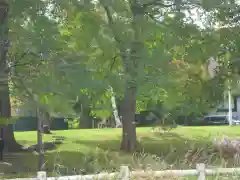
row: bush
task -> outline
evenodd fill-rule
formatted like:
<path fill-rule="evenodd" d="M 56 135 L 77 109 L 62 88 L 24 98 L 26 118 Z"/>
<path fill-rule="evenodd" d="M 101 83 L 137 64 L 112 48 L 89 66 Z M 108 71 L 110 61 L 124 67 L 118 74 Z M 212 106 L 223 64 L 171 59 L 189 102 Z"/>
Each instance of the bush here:
<path fill-rule="evenodd" d="M 73 119 L 75 120 L 72 119 L 70 120 L 68 120 L 68 128 L 71 129 L 78 129 L 79 127 L 79 120 L 77 119 Z"/>

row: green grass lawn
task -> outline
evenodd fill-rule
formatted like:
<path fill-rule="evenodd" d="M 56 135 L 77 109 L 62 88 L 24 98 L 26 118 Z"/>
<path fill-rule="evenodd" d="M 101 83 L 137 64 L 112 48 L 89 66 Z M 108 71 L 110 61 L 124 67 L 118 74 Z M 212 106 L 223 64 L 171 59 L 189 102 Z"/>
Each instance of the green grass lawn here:
<path fill-rule="evenodd" d="M 208 127 L 179 127 L 173 130 L 169 133 L 163 134 L 156 132 L 151 132 L 151 128 L 137 128 L 137 137 L 139 142 L 138 153 L 131 154 L 127 154 L 119 151 L 119 148 L 121 136 L 121 129 L 102 129 L 80 130 L 53 131 L 53 135 L 44 135 L 44 141 L 51 141 L 53 136 L 59 135 L 65 137 L 63 144 L 58 145 L 56 149 L 45 152 L 45 167 L 47 171 L 62 174 L 87 173 L 87 174 L 104 170 L 105 169 L 114 171 L 122 164 L 128 164 L 135 169 L 150 167 L 151 169 L 158 170 L 166 168 L 175 167 L 187 168 L 190 163 L 183 162 L 186 160 L 185 155 L 188 150 L 197 147 L 205 148 L 211 144 L 212 138 L 218 136 L 218 137 L 227 136 L 233 137 L 240 136 L 240 127 L 216 126 Z M 21 165 L 16 165 L 15 171 L 35 172 L 37 168 L 37 156 L 32 153 L 18 153 L 16 156 Z M 16 132 L 15 136 L 18 142 L 24 145 L 29 145 L 36 144 L 36 140 L 37 136 L 36 132 Z M 206 155 L 204 158 L 193 159 L 193 164 L 199 162 L 207 162 L 213 165 L 217 165 L 221 164 L 222 160 L 213 162 L 209 157 L 213 155 Z"/>

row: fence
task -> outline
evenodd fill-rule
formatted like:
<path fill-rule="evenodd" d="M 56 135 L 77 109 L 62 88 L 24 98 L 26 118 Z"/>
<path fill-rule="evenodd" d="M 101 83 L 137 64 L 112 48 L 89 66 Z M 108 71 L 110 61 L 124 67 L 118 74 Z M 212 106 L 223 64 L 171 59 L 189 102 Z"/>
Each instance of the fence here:
<path fill-rule="evenodd" d="M 206 176 L 209 175 L 218 175 L 229 174 L 233 174 L 235 173 L 240 175 L 240 168 L 225 168 L 209 169 L 205 169 L 205 164 L 197 164 L 196 169 L 182 170 L 175 170 L 153 171 L 149 172 L 143 171 L 130 171 L 128 166 L 121 166 L 120 168 L 120 172 L 110 173 L 102 173 L 94 175 L 77 175 L 71 176 L 51 177 L 47 177 L 46 172 L 38 172 L 37 177 L 35 178 L 28 178 L 8 179 L 9 180 L 96 180 L 94 179 L 101 180 L 111 179 L 122 180 L 128 180 L 132 177 L 142 177 L 140 178 L 154 177 L 159 178 L 169 176 L 177 177 L 190 176 L 198 176 L 198 180 L 206 180 Z"/>

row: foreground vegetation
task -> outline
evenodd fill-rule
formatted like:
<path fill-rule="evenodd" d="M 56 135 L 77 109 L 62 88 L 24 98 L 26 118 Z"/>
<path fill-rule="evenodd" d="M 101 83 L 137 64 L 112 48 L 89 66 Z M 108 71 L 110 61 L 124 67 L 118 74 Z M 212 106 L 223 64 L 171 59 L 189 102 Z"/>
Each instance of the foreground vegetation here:
<path fill-rule="evenodd" d="M 122 164 L 129 164 L 134 169 L 141 169 L 150 168 L 154 170 L 177 168 L 184 168 L 195 167 L 197 162 L 204 162 L 209 164 L 212 166 L 225 166 L 226 161 L 224 161 L 222 157 L 210 150 L 213 137 L 220 137 L 224 136 L 235 137 L 240 136 L 240 127 L 217 126 L 215 127 L 179 127 L 168 133 L 152 132 L 152 128 L 137 128 L 138 148 L 138 152 L 133 154 L 129 154 L 119 151 L 119 143 L 121 136 L 121 129 L 100 129 L 78 130 L 53 131 L 53 134 L 44 136 L 44 142 L 51 141 L 55 135 L 64 136 L 63 144 L 57 145 L 57 149 L 49 150 L 45 153 L 45 168 L 49 173 L 60 174 L 85 174 L 94 173 L 105 170 L 114 171 Z M 33 153 L 19 153 L 15 155 L 15 159 L 11 171 L 20 172 L 31 173 L 35 174 L 38 164 L 37 155 Z M 15 134 L 18 142 L 27 146 L 30 145 L 36 144 L 36 132 L 17 132 Z M 191 150 L 197 149 L 205 149 L 197 153 L 200 155 L 187 156 Z M 228 166 L 232 166 L 233 164 L 228 164 Z M 234 161 L 234 165 L 238 165 Z"/>

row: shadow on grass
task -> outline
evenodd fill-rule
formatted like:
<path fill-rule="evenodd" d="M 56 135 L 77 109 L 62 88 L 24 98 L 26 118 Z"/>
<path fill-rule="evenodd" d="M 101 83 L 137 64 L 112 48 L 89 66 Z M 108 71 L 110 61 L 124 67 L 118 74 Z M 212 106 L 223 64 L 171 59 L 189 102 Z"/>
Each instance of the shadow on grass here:
<path fill-rule="evenodd" d="M 206 151 L 207 152 L 202 152 L 200 153 L 208 155 L 207 154 L 211 145 L 211 142 L 207 139 L 190 139 L 183 137 L 176 133 L 166 133 L 162 134 L 158 133 L 153 133 L 155 134 L 145 135 L 139 135 L 138 138 L 138 142 L 139 140 L 137 151 L 135 154 L 137 157 L 139 153 L 141 157 L 143 153 L 146 153 L 153 156 L 163 157 L 165 162 L 169 164 L 177 163 L 175 162 L 177 161 L 183 161 L 186 155 L 190 150 L 201 149 L 205 149 Z M 92 140 L 88 141 L 82 140 L 78 140 L 73 143 L 75 143 L 87 146 L 91 148 L 92 149 L 97 147 L 103 150 L 103 151 L 114 152 L 119 152 L 120 144 L 120 140 L 113 140 L 105 141 L 107 140 L 100 141 Z M 122 152 L 123 156 L 124 155 L 126 154 Z"/>
<path fill-rule="evenodd" d="M 101 140 L 103 141 L 95 140 L 77 140 L 73 143 L 84 145 L 87 146 L 91 148 L 98 148 L 109 151 L 119 151 L 120 147 L 120 142 L 122 141 L 118 140 Z"/>
<path fill-rule="evenodd" d="M 44 142 L 43 144 L 42 142 L 43 149 L 44 151 L 53 150 L 57 149 L 57 145 L 62 144 L 62 142 L 58 142 L 57 144 L 52 142 Z M 31 151 L 38 151 L 39 147 L 39 145 L 37 144 L 32 145 L 25 148 Z"/>
<path fill-rule="evenodd" d="M 143 135 L 138 136 L 138 140 L 139 142 L 138 146 L 137 151 L 143 151 L 147 153 L 158 155 L 164 155 L 169 154 L 169 147 L 171 150 L 174 149 L 178 150 L 182 149 L 186 149 L 183 147 L 186 147 L 186 142 L 190 143 L 192 142 L 188 139 L 184 138 L 179 135 L 175 133 L 158 134 L 154 133 L 149 136 Z M 103 141 L 95 140 L 87 140 L 89 141 L 83 140 L 77 140 L 73 143 L 75 143 L 91 147 L 92 148 L 96 148 L 96 147 L 100 148 L 104 150 L 113 151 L 119 151 L 120 147 L 120 140 L 101 140 Z"/>

